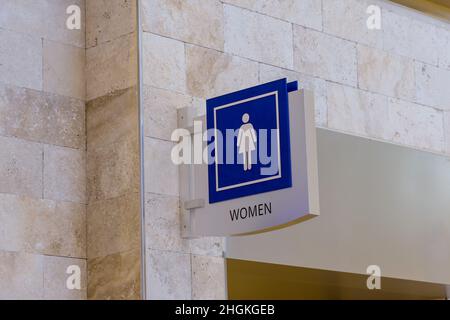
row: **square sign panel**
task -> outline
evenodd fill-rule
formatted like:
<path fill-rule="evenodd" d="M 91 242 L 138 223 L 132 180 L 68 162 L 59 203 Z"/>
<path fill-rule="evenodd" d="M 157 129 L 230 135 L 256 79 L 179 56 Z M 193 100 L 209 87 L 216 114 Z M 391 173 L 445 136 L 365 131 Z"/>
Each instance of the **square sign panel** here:
<path fill-rule="evenodd" d="M 261 85 L 207 100 L 207 126 L 209 131 L 213 136 L 212 141 L 208 147 L 208 152 L 215 160 L 208 165 L 209 204 L 281 189 L 292 187 L 291 166 L 288 91 L 288 85 L 285 78 Z"/>
<path fill-rule="evenodd" d="M 192 117 L 192 122 L 201 121 L 201 128 L 209 127 L 208 134 L 211 138 L 201 144 L 207 148 L 209 160 L 200 164 L 187 164 L 180 166 L 180 193 L 184 235 L 189 237 L 210 236 L 231 236 L 266 231 L 304 221 L 319 215 L 319 200 L 316 133 L 314 117 L 314 93 L 296 89 L 297 83 L 286 83 L 285 79 L 217 98 L 208 101 L 207 117 Z M 197 139 L 197 146 L 204 134 L 198 135 L 194 128 L 191 132 L 191 138 Z M 190 120 L 181 117 L 183 125 L 189 126 Z M 287 94 L 289 103 L 285 99 Z"/>

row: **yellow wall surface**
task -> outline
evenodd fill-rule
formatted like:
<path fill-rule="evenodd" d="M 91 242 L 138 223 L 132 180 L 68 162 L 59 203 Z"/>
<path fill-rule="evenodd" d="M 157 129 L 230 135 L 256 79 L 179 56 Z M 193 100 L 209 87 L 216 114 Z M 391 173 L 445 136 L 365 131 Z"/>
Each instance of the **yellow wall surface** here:
<path fill-rule="evenodd" d="M 450 0 L 393 0 L 393 2 L 401 4 L 429 14 L 434 16 L 445 20 L 450 21 Z"/>

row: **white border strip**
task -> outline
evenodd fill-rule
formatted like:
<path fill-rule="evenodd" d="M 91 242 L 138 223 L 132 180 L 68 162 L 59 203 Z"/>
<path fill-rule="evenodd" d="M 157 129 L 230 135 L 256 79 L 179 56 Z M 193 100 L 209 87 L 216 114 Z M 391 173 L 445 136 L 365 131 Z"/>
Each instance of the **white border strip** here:
<path fill-rule="evenodd" d="M 215 136 L 216 138 L 218 133 L 217 126 L 217 110 L 223 109 L 247 102 L 263 98 L 268 96 L 275 95 L 276 111 L 276 116 L 277 128 L 278 132 L 277 137 L 278 151 L 277 149 L 278 159 L 278 175 L 260 179 L 237 184 L 224 187 L 219 187 L 218 172 L 218 149 L 217 140 L 215 137 L 215 168 L 216 192 L 237 188 L 243 186 L 250 185 L 267 181 L 278 179 L 282 177 L 281 172 L 280 142 L 280 131 L 279 110 L 278 95 L 278 91 L 273 91 L 268 93 L 235 102 L 228 104 L 220 106 L 214 108 L 214 128 Z"/>

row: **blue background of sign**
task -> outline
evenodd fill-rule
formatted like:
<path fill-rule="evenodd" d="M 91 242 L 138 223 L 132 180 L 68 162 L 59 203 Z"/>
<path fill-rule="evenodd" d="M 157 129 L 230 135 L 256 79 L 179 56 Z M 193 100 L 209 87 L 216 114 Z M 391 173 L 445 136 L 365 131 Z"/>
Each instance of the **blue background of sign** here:
<path fill-rule="evenodd" d="M 218 202 L 266 192 L 292 187 L 291 171 L 288 96 L 288 86 L 286 78 L 207 100 L 207 129 L 214 129 L 214 109 L 218 107 L 232 103 L 238 104 L 217 110 L 217 128 L 223 132 L 225 148 L 226 142 L 225 129 L 238 130 L 242 124 L 242 115 L 247 112 L 250 116 L 250 122 L 256 131 L 260 129 L 268 129 L 268 141 L 271 142 L 270 129 L 276 129 L 276 118 L 275 95 L 272 95 L 247 102 L 239 103 L 240 101 L 272 92 L 277 91 L 278 95 L 280 148 L 281 177 L 267 181 L 232 188 L 226 190 L 216 191 L 216 182 L 215 163 L 208 164 L 209 203 Z M 218 164 L 219 187 L 225 187 L 271 177 L 270 175 L 261 175 L 260 171 L 261 167 L 269 167 L 270 164 L 265 165 L 254 163 L 251 171 L 244 171 L 241 158 L 239 163 L 226 164 L 226 155 L 223 155 L 224 164 Z M 209 153 L 215 155 L 213 150 L 214 144 L 209 142 Z M 234 147 L 234 160 L 241 156 Z M 256 152 L 252 152 L 252 158 L 260 160 Z M 278 150 L 271 150 L 269 142 L 268 147 L 268 155 Z M 219 146 L 219 154 L 225 150 Z M 237 136 L 234 140 L 235 147 L 237 142 Z M 259 135 L 257 145 L 259 145 Z"/>
<path fill-rule="evenodd" d="M 250 117 L 250 123 L 252 123 L 257 135 L 257 146 L 263 137 L 259 137 L 259 129 L 277 129 L 275 101 L 275 95 L 261 98 L 222 109 L 216 111 L 217 121 L 217 129 L 224 133 L 228 129 L 238 130 L 242 124 L 242 115 L 247 112 Z M 234 164 L 218 164 L 219 187 L 225 187 L 269 177 L 271 175 L 261 175 L 260 167 L 267 167 L 253 161 L 252 168 L 250 171 L 244 171 L 242 163 L 242 155 L 237 152 L 237 137 L 235 137 L 233 146 L 229 146 L 224 136 L 224 148 L 219 148 L 218 152 L 221 153 L 229 147 L 234 153 Z M 259 160 L 259 149 L 252 152 L 252 160 Z M 269 141 L 268 146 L 268 155 L 271 155 L 270 144 L 270 130 L 268 134 Z M 276 145 L 274 152 L 276 155 L 278 146 Z M 225 162 L 227 156 L 222 155 Z M 271 176 L 279 174 L 277 172 Z M 278 162 L 277 157 L 275 160 Z"/>

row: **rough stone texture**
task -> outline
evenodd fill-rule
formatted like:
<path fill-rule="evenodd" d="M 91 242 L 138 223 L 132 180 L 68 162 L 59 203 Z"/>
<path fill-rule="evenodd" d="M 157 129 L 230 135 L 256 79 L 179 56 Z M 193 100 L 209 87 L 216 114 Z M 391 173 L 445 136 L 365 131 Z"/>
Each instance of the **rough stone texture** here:
<path fill-rule="evenodd" d="M 291 22 L 296 24 L 315 29 L 320 30 L 322 29 L 322 10 L 321 1 L 315 0 L 225 0 L 222 2 L 238 6 L 270 16 Z"/>
<path fill-rule="evenodd" d="M 447 154 L 450 155 L 450 112 L 444 112 L 444 126 L 445 144 L 444 149 Z"/>
<path fill-rule="evenodd" d="M 81 48 L 65 45 L 50 41 L 44 41 L 43 48 L 43 87 L 44 91 L 55 93 L 65 96 L 73 97 L 83 100 L 85 99 L 85 90 L 86 84 L 84 74 L 85 76 L 85 50 Z"/>
<path fill-rule="evenodd" d="M 412 58 L 434 65 L 438 65 L 438 57 L 439 51 L 436 49 L 444 45 L 444 40 L 438 33 L 437 27 L 402 14 L 395 13 L 384 9 L 383 14 L 383 31 L 384 49 L 399 55 L 403 55 Z"/>
<path fill-rule="evenodd" d="M 388 127 L 387 120 L 388 122 L 387 98 L 381 95 L 375 94 L 349 87 L 336 84 L 329 83 L 327 87 L 328 97 L 328 114 L 329 118 L 328 125 L 330 128 L 370 137 L 382 138 L 384 126 Z"/>
<path fill-rule="evenodd" d="M 83 151 L 67 148 L 46 145 L 44 148 L 44 198 L 48 199 L 64 201 L 70 201 L 78 203 L 86 203 L 86 169 L 85 154 Z"/>
<path fill-rule="evenodd" d="M 444 146 L 443 117 L 443 113 L 432 108 L 423 107 L 423 106 L 408 102 L 390 98 L 388 107 L 390 120 L 389 126 L 393 132 L 392 141 L 405 145 L 421 148 L 438 152 L 443 152 Z"/>
<path fill-rule="evenodd" d="M 135 87 L 116 91 L 114 93 L 98 98 L 87 103 L 86 109 L 87 145 L 87 150 L 94 152 L 98 148 L 110 145 L 115 142 L 121 141 L 125 137 L 138 137 L 138 116 L 137 89 Z"/>
<path fill-rule="evenodd" d="M 85 145 L 85 115 L 84 111 L 85 83 L 84 73 L 85 61 L 84 0 L 1 0 L 0 16 L 0 183 L 0 250 L 15 251 L 10 253 L 0 252 L 0 299 L 85 299 L 85 291 L 74 293 L 65 289 L 65 274 L 54 268 L 63 261 L 85 261 L 55 256 L 86 258 L 86 209 L 84 204 L 41 199 L 46 196 L 56 199 L 84 202 L 85 168 L 83 160 Z M 82 20 L 80 30 L 70 30 L 65 26 L 69 14 L 65 13 L 69 5 L 79 5 Z M 44 163 L 49 166 L 48 170 L 56 169 L 50 173 L 45 171 Z M 52 147 L 69 152 L 53 152 Z M 84 265 L 82 272 L 84 277 L 87 273 Z M 47 194 L 44 190 L 45 183 L 49 188 Z M 44 155 L 50 156 L 45 163 Z"/>
<path fill-rule="evenodd" d="M 183 1 L 175 0 L 144 0 L 142 3 L 142 8 L 143 30 L 176 39 L 195 44 L 219 50 L 223 50 L 224 45 L 223 32 L 223 6 L 221 2 L 217 0 L 211 0 L 207 1 L 201 0 L 187 0 Z"/>
<path fill-rule="evenodd" d="M 43 19 L 45 26 L 44 38 L 62 43 L 76 46 L 81 48 L 85 48 L 85 0 L 46 0 L 46 5 L 43 11 L 44 15 Z M 66 21 L 69 16 L 66 12 L 67 8 L 72 5 L 76 5 L 80 7 L 81 17 L 81 30 L 71 30 L 66 27 Z"/>
<path fill-rule="evenodd" d="M 85 46 L 84 17 L 85 8 L 83 0 L 2 0 L 2 9 L 0 13 L 0 28 L 17 32 L 31 35 L 37 38 L 42 38 L 76 46 L 82 48 Z M 80 7 L 81 19 L 81 30 L 69 30 L 66 26 L 66 21 L 69 16 L 65 10 L 71 5 L 76 5 Z"/>
<path fill-rule="evenodd" d="M 149 138 L 145 138 L 144 143 L 144 156 L 146 160 L 145 163 L 145 188 L 146 192 L 167 195 L 179 195 L 178 168 L 171 160 L 171 150 L 175 144 L 171 142 Z"/>
<path fill-rule="evenodd" d="M 87 175 L 88 183 L 87 187 L 89 202 L 117 197 L 129 193 L 136 193 L 139 189 L 139 151 L 138 128 L 138 108 L 136 87 L 124 90 L 117 91 L 112 94 L 93 100 L 87 104 Z"/>
<path fill-rule="evenodd" d="M 382 48 L 383 34 L 384 25 L 382 24 L 382 30 L 370 30 L 367 26 L 367 20 L 369 16 L 366 11 L 368 7 L 374 3 L 374 1 L 367 0 L 323 0 L 323 18 L 324 32 L 346 39 L 368 45 L 372 47 Z M 389 33 L 395 33 L 396 31 L 390 30 Z M 382 22 L 384 21 L 382 15 Z"/>
<path fill-rule="evenodd" d="M 37 300 L 41 299 L 62 300 L 82 300 L 86 298 L 86 261 L 81 259 L 75 259 L 59 257 L 45 256 L 24 253 L 0 251 L 0 300 Z M 66 272 L 68 265 L 78 265 L 81 270 L 81 290 L 68 290 L 66 286 L 67 277 L 70 277 Z"/>
<path fill-rule="evenodd" d="M 147 281 L 148 285 L 147 290 L 147 298 L 153 300 L 153 299 L 164 300 L 180 300 L 191 299 L 191 262 L 190 255 L 181 253 L 153 250 L 147 250 L 147 265 L 149 272 L 147 274 Z"/>
<path fill-rule="evenodd" d="M 148 33 L 144 33 L 143 38 L 143 63 L 145 71 L 143 75 L 144 84 L 160 88 L 182 92 L 186 92 L 186 75 L 185 52 L 184 44 L 182 42 L 175 40 Z"/>
<path fill-rule="evenodd" d="M 212 256 L 223 257 L 225 248 L 225 238 L 221 237 L 202 237 L 200 238 L 195 238 L 190 240 L 190 251 L 192 254 L 206 256 Z"/>
<path fill-rule="evenodd" d="M 278 66 L 288 68 L 293 68 L 292 31 L 292 24 L 266 16 L 254 13 L 247 10 L 232 6 L 224 5 L 224 18 L 225 24 L 224 28 L 225 38 L 225 51 L 236 55 Z"/>
<path fill-rule="evenodd" d="M 145 210 L 146 218 L 146 248 L 151 249 L 189 253 L 189 240 L 181 238 L 180 212 L 179 209 L 179 198 L 174 196 L 168 196 L 146 193 L 146 200 Z"/>
<path fill-rule="evenodd" d="M 416 61 L 415 68 L 417 102 L 423 104 L 445 110 L 450 110 L 450 92 L 449 88 L 450 80 L 450 70 L 435 67 L 417 62 Z"/>
<path fill-rule="evenodd" d="M 84 123 L 84 104 L 82 101 L 53 94 L 38 92 L 38 91 L 0 84 L 0 134 L 45 143 L 76 148 L 81 148 L 85 144 Z"/>
<path fill-rule="evenodd" d="M 88 299 L 95 300 L 135 300 L 140 299 L 140 250 L 133 250 L 131 251 L 117 253 L 103 257 L 88 260 Z"/>
<path fill-rule="evenodd" d="M 177 119 L 177 109 L 187 107 L 192 107 L 193 102 L 193 98 L 187 95 L 177 93 L 172 91 L 150 87 L 151 86 L 144 86 L 143 96 L 144 116 L 144 126 L 145 136 L 166 140 L 170 140 L 174 130 L 178 128 Z"/>
<path fill-rule="evenodd" d="M 32 253 L 82 258 L 86 257 L 86 223 L 85 206 L 83 205 L 65 202 L 58 202 L 14 195 L 0 194 L 0 221 L 2 221 L 0 228 L 0 250 L 15 251 L 20 251 Z"/>
<path fill-rule="evenodd" d="M 136 1 L 126 0 L 87 0 L 87 13 L 86 44 L 88 49 L 86 53 L 87 103 L 86 112 L 87 154 L 88 236 L 88 299 L 140 299 L 140 205 L 139 192 L 140 182 L 139 113 L 137 93 L 138 75 L 138 66 Z"/>
<path fill-rule="evenodd" d="M 32 196 L 38 198 L 42 198 L 42 186 L 43 180 L 42 176 L 43 160 L 43 149 L 42 145 L 35 143 L 12 138 L 0 137 L 0 188 L 0 193 L 8 193 Z"/>
<path fill-rule="evenodd" d="M 43 256 L 14 252 L 10 252 L 0 251 L 0 300 L 16 300 L 43 299 Z"/>
<path fill-rule="evenodd" d="M 443 129 L 443 113 L 435 110 L 412 103 L 348 87 L 335 84 L 328 84 L 329 127 L 335 129 L 369 137 L 377 138 L 401 144 L 439 152 L 443 151 L 444 134 Z"/>
<path fill-rule="evenodd" d="M 87 49 L 86 54 L 86 68 L 87 90 L 87 101 L 100 97 L 118 90 L 125 89 L 137 85 L 137 41 L 135 33 L 126 35 L 109 42 L 103 43 L 94 47 Z"/>
<path fill-rule="evenodd" d="M 86 47 L 89 48 L 105 42 L 114 40 L 124 35 L 130 34 L 136 30 L 135 15 L 136 17 L 136 1 L 124 0 L 86 0 Z"/>
<path fill-rule="evenodd" d="M 93 151 L 88 150 L 87 157 L 87 181 L 88 179 L 87 189 L 89 202 L 117 197 L 132 192 L 138 192 L 139 188 L 139 177 L 140 173 L 139 164 L 139 140 L 137 136 L 129 136 L 111 144 L 100 147 Z"/>
<path fill-rule="evenodd" d="M 387 53 L 387 52 L 363 46 L 358 46 L 358 79 L 360 88 L 394 97 L 405 99 L 410 101 L 414 101 L 415 95 L 415 87 L 414 64 L 411 59 Z"/>
<path fill-rule="evenodd" d="M 87 271 L 86 260 L 82 259 L 73 259 L 62 257 L 45 256 L 44 259 L 44 272 L 43 276 L 44 280 L 44 299 L 53 300 L 85 300 L 87 297 L 86 287 L 87 289 Z M 67 289 L 67 279 L 74 273 L 67 273 L 68 267 L 70 266 L 79 266 L 81 273 L 81 289 Z"/>
<path fill-rule="evenodd" d="M 8 83 L 14 85 L 38 90 L 42 90 L 42 40 L 28 35 L 7 31 L 0 29 L 0 82 Z"/>
<path fill-rule="evenodd" d="M 218 300 L 226 298 L 226 292 L 225 261 L 223 258 L 192 255 L 192 298 L 195 300 Z"/>
<path fill-rule="evenodd" d="M 258 63 L 216 51 L 195 46 L 187 45 L 186 50 L 187 78 L 187 88 L 189 94 L 196 97 L 207 98 L 230 92 L 258 84 Z M 148 69 L 146 69 L 145 73 L 148 73 Z"/>
<path fill-rule="evenodd" d="M 356 46 L 354 43 L 327 35 L 313 30 L 306 29 L 302 27 L 294 25 L 294 69 L 297 71 L 329 80 L 353 86 L 356 86 L 357 80 L 356 53 Z"/>
<path fill-rule="evenodd" d="M 45 22 L 43 18 L 46 0 L 36 0 L 32 1 L 26 0 L 2 0 L 2 9 L 0 12 L 0 28 L 17 32 L 32 34 L 40 37 L 44 35 L 45 26 Z"/>
<path fill-rule="evenodd" d="M 442 40 L 442 46 L 438 47 L 438 53 L 439 67 L 449 69 L 450 71 L 450 29 L 438 28 L 438 35 Z"/>
<path fill-rule="evenodd" d="M 115 253 L 127 251 L 140 248 L 140 231 L 140 214 L 140 199 L 138 193 L 132 193 L 112 199 L 97 201 L 89 204 L 87 208 L 87 229 L 89 242 L 87 248 L 87 255 L 89 259 L 105 256 Z"/>
<path fill-rule="evenodd" d="M 288 81 L 298 81 L 299 88 L 313 91 L 315 98 L 315 117 L 316 125 L 318 126 L 327 127 L 327 98 L 326 81 L 315 77 L 305 75 L 297 72 L 275 67 L 268 65 L 260 64 L 259 69 L 259 78 L 261 83 L 263 83 L 282 78 L 288 78 Z"/>

